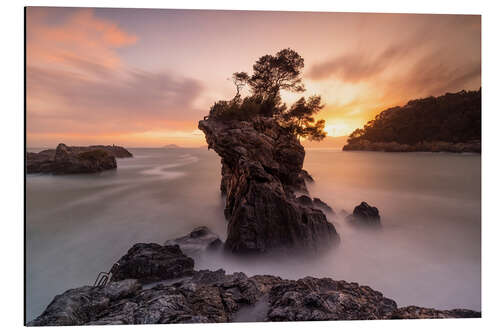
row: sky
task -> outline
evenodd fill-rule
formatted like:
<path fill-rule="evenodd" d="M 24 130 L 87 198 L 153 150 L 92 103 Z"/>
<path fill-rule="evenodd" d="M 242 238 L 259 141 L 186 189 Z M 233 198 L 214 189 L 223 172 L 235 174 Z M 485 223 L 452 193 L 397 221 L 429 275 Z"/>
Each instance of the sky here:
<path fill-rule="evenodd" d="M 303 80 L 307 91 L 300 94 L 283 92 L 283 99 L 289 105 L 302 96 L 321 95 L 326 106 L 317 116 L 326 120 L 327 144 L 363 125 L 381 111 L 389 107 L 406 104 L 408 100 L 464 90 L 475 90 L 481 87 L 481 17 L 477 15 L 453 15 L 231 11 L 145 9 L 28 7 L 26 14 L 26 97 L 27 147 L 53 147 L 62 142 L 72 145 L 115 144 L 130 147 L 159 147 L 169 144 L 190 147 L 205 146 L 205 139 L 196 126 L 216 100 L 233 98 L 236 89 L 229 78 L 234 71 L 250 71 L 258 57 L 290 47 L 304 58 Z"/>

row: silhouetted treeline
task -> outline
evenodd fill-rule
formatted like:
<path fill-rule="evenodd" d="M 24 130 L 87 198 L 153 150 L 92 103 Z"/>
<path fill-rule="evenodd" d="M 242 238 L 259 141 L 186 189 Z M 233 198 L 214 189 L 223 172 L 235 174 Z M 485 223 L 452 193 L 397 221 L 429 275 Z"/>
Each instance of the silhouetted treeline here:
<path fill-rule="evenodd" d="M 405 106 L 389 108 L 383 111 L 365 125 L 363 129 L 357 129 L 349 136 L 348 145 L 354 147 L 363 142 L 378 143 L 395 143 L 409 145 L 413 145 L 425 142 L 441 142 L 460 143 L 481 140 L 481 89 L 474 91 L 461 91 L 457 93 L 450 93 L 437 97 L 431 97 L 409 101 Z"/>

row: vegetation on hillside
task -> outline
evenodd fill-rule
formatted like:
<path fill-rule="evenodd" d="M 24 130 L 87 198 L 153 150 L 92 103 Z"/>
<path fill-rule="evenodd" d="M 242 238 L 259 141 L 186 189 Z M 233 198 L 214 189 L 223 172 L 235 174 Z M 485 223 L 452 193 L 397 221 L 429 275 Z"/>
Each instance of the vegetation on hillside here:
<path fill-rule="evenodd" d="M 393 107 L 383 111 L 365 125 L 363 129 L 357 129 L 349 135 L 348 146 L 356 147 L 364 143 L 393 143 L 405 145 L 415 145 L 427 142 L 438 142 L 461 143 L 481 140 L 481 89 L 474 91 L 461 91 L 457 93 L 448 93 L 441 96 L 412 100 L 402 107 Z"/>
<path fill-rule="evenodd" d="M 236 87 L 236 95 L 230 100 L 222 100 L 217 102 L 210 108 L 209 118 L 225 121 L 230 120 L 250 120 L 258 116 L 275 118 L 282 127 L 298 137 L 319 141 L 326 137 L 325 126 L 325 120 L 316 121 L 314 117 L 324 106 L 321 102 L 321 96 L 312 96 L 307 99 L 302 97 L 289 108 L 281 101 L 280 90 L 295 92 L 304 92 L 305 88 L 302 82 L 302 70 L 304 66 L 304 59 L 296 52 L 288 48 L 280 51 L 274 55 L 266 55 L 259 58 L 253 66 L 253 72 L 251 76 L 245 72 L 237 72 L 233 74 L 232 79 Z M 243 88 L 248 85 L 252 94 L 243 98 L 241 94 Z"/>

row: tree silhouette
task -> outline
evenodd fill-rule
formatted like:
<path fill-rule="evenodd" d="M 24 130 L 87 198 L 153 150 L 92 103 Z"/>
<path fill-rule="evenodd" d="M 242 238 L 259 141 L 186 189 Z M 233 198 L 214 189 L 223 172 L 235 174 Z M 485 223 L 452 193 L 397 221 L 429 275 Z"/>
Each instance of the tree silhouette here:
<path fill-rule="evenodd" d="M 304 59 L 294 50 L 288 48 L 280 51 L 274 55 L 265 55 L 259 58 L 253 66 L 253 72 L 251 76 L 245 72 L 236 72 L 231 76 L 236 88 L 236 96 L 230 101 L 218 101 L 211 107 L 209 117 L 221 120 L 250 120 L 255 117 L 273 117 L 284 128 L 294 136 L 320 141 L 327 135 L 324 131 L 325 121 L 321 120 L 315 121 L 314 117 L 323 107 L 320 96 L 312 96 L 306 100 L 303 96 L 288 109 L 281 100 L 280 91 L 285 90 L 298 93 L 306 91 L 302 81 L 302 70 L 304 66 Z M 252 94 L 242 99 L 241 95 L 242 89 L 247 83 L 250 87 Z"/>
<path fill-rule="evenodd" d="M 254 73 L 249 80 L 249 84 L 255 94 L 261 95 L 266 99 L 272 100 L 278 97 L 281 89 L 296 92 L 304 92 L 305 90 L 301 76 L 301 72 L 304 66 L 304 59 L 294 50 L 288 48 L 280 51 L 274 56 L 270 55 L 266 55 L 259 58 L 253 66 Z"/>

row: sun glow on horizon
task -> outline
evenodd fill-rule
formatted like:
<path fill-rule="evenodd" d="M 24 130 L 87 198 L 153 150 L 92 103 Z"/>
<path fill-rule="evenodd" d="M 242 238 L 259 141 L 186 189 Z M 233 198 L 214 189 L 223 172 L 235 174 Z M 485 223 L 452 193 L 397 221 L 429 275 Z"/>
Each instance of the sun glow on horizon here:
<path fill-rule="evenodd" d="M 304 58 L 303 80 L 306 90 L 302 95 L 282 91 L 282 99 L 289 107 L 302 96 L 320 95 L 325 106 L 314 118 L 326 120 L 325 130 L 329 137 L 346 136 L 385 109 L 414 99 L 463 90 L 479 89 L 481 79 L 481 18 L 477 15 L 438 15 L 286 12 L 206 11 L 172 10 L 138 11 L 127 9 L 28 7 L 26 14 L 26 131 L 28 146 L 54 146 L 61 142 L 75 145 L 116 143 L 131 147 L 161 146 L 172 143 L 184 146 L 200 146 L 205 144 L 204 136 L 197 130 L 197 123 L 206 115 L 214 101 L 231 99 L 235 93 L 229 76 L 238 70 L 251 73 L 253 63 L 261 56 L 290 46 Z M 205 33 L 201 36 L 197 29 L 185 28 L 186 20 L 195 28 L 203 27 Z M 244 24 L 249 29 L 233 30 L 235 24 Z M 134 21 L 130 21 L 130 13 L 134 12 Z"/>

